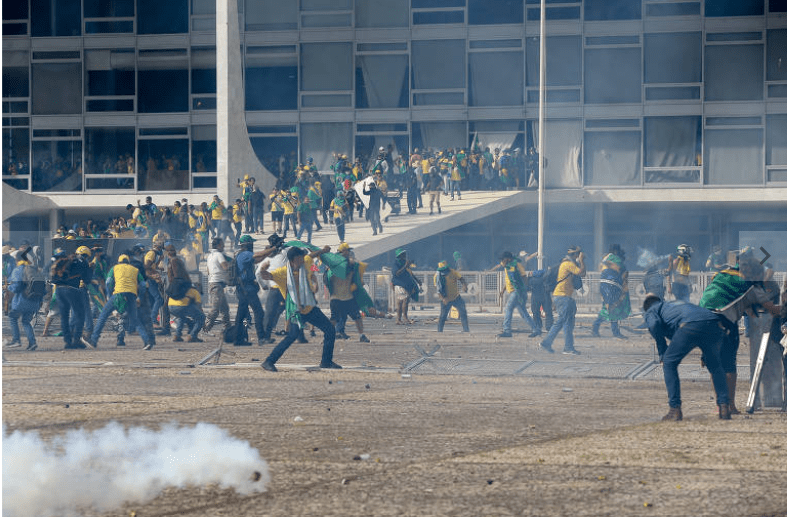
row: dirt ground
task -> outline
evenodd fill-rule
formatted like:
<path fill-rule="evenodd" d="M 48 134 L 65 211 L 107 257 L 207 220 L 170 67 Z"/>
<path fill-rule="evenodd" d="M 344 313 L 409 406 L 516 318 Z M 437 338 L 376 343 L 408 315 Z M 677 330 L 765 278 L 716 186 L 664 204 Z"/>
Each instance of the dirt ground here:
<path fill-rule="evenodd" d="M 127 349 L 117 349 L 106 333 L 97 350 L 64 351 L 58 338 L 42 338 L 37 352 L 4 351 L 2 418 L 7 430 L 38 430 L 45 439 L 76 428 L 97 429 L 114 420 L 126 426 L 158 427 L 172 421 L 184 426 L 208 421 L 251 443 L 269 464 L 271 479 L 267 492 L 246 497 L 212 486 L 169 488 L 147 505 L 130 501 L 104 516 L 181 516 L 333 515 L 342 516 L 388 515 L 787 516 L 787 414 L 770 409 L 719 421 L 709 381 L 683 382 L 684 422 L 661 423 L 667 409 L 664 382 L 651 380 L 539 377 L 524 375 L 439 375 L 403 374 L 402 366 L 421 357 L 414 345 L 426 349 L 441 344 L 437 357 L 517 359 L 540 358 L 536 340 L 519 333 L 511 340 L 495 340 L 500 318 L 477 323 L 471 314 L 472 335 L 461 335 L 454 324 L 438 335 L 427 317 L 410 329 L 375 320 L 367 324 L 371 345 L 354 340 L 337 342 L 335 360 L 346 368 L 335 372 L 303 367 L 319 363 L 320 339 L 292 347 L 280 361 L 280 373 L 264 372 L 258 365 L 270 348 L 239 348 L 221 356 L 221 365 L 189 367 L 216 347 L 215 343 L 189 344 L 160 340 L 156 349 L 144 353 L 137 337 L 129 338 Z M 553 356 L 555 361 L 575 362 L 649 359 L 652 345 L 641 333 L 624 342 L 610 339 L 589 340 L 586 327 L 577 329 L 577 346 L 583 356 Z M 736 397 L 742 406 L 748 384 L 741 382 Z"/>

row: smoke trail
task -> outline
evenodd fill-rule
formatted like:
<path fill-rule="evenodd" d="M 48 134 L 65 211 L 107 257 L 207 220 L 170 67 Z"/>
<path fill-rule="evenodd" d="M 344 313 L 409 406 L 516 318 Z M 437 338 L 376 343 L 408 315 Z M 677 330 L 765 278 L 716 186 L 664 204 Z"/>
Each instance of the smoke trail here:
<path fill-rule="evenodd" d="M 8 437 L 4 426 L 2 478 L 3 515 L 12 517 L 76 515 L 76 509 L 88 507 L 103 511 L 119 507 L 124 501 L 143 502 L 153 499 L 166 487 L 216 483 L 222 488 L 233 488 L 242 495 L 264 491 L 269 478 L 267 464 L 249 443 L 232 437 L 224 430 L 211 424 L 199 423 L 193 428 L 179 428 L 175 423 L 164 426 L 159 432 L 140 427 L 126 429 L 113 421 L 105 428 L 90 432 L 81 429 L 70 431 L 48 443 L 41 439 L 37 432 L 14 432 Z"/>

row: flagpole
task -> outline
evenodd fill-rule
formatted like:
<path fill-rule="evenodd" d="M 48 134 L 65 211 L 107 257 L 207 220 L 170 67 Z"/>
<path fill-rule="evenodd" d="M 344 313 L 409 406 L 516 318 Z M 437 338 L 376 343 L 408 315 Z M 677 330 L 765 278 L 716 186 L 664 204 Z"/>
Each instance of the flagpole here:
<path fill-rule="evenodd" d="M 541 0 L 540 7 L 540 58 L 539 81 L 539 108 L 538 141 L 538 248 L 538 265 L 539 269 L 544 269 L 544 235 L 545 213 L 544 200 L 545 180 L 544 161 L 545 163 L 544 142 L 545 88 L 546 74 L 546 45 L 545 40 L 546 24 L 545 20 L 546 16 L 545 0 Z"/>

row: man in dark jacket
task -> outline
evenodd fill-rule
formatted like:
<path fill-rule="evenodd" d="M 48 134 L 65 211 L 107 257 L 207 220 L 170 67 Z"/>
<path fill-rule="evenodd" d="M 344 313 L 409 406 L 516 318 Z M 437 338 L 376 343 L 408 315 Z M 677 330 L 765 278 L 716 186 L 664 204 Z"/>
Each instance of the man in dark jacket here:
<path fill-rule="evenodd" d="M 384 195 L 382 193 L 378 188 L 374 181 L 368 183 L 368 185 L 364 187 L 363 193 L 369 196 L 369 200 L 367 210 L 367 214 L 373 230 L 373 235 L 377 235 L 378 231 L 382 234 L 383 228 L 380 219 L 380 211 Z"/>

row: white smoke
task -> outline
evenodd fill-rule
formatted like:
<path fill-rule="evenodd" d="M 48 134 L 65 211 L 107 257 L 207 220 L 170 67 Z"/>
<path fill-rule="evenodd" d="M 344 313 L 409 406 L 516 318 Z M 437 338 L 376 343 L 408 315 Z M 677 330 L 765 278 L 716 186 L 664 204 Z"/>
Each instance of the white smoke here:
<path fill-rule="evenodd" d="M 269 478 L 267 463 L 260 456 L 259 451 L 246 442 L 232 437 L 224 430 L 212 424 L 198 423 L 193 429 L 169 424 L 156 431 L 140 427 L 126 429 L 120 424 L 113 422 L 97 431 L 73 430 L 48 442 L 41 439 L 37 432 L 14 432 L 7 437 L 4 425 L 2 452 L 2 483 L 3 515 L 7 517 L 39 517 L 76 515 L 77 509 L 91 507 L 101 512 L 119 507 L 124 502 L 142 503 L 153 499 L 166 487 L 196 486 L 216 483 L 222 488 L 233 488 L 241 495 L 264 491 Z"/>

